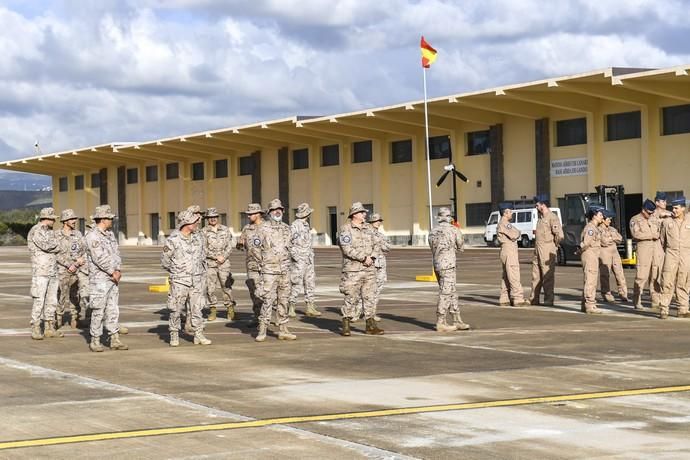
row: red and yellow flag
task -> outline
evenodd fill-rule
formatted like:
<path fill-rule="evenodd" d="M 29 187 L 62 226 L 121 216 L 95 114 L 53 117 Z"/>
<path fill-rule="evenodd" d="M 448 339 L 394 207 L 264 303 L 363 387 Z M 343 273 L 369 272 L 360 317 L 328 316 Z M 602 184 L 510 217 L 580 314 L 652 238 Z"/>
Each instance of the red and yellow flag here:
<path fill-rule="evenodd" d="M 422 62 L 422 66 L 425 68 L 429 68 L 436 59 L 437 55 L 437 51 L 430 45 L 426 41 L 422 35 L 420 46 L 421 50 Z"/>

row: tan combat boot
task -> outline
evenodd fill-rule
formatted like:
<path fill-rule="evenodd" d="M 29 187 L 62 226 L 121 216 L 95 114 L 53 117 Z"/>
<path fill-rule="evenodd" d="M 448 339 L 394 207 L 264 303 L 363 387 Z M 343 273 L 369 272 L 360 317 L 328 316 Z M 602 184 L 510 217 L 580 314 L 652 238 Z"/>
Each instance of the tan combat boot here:
<path fill-rule="evenodd" d="M 463 322 L 459 311 L 457 311 L 453 313 L 453 317 L 454 325 L 456 328 L 456 330 L 468 330 L 470 329 L 470 325 Z"/>
<path fill-rule="evenodd" d="M 278 337 L 279 340 L 296 340 L 297 336 L 289 331 L 287 326 L 288 325 L 284 324 L 280 326 Z"/>
<path fill-rule="evenodd" d="M 288 316 L 293 318 L 297 316 L 295 310 L 295 303 L 293 302 L 289 302 L 288 307 Z"/>
<path fill-rule="evenodd" d="M 365 333 L 369 335 L 382 335 L 384 334 L 384 330 L 380 329 L 377 324 L 373 318 L 368 318 L 370 319 L 366 319 L 366 328 Z"/>
<path fill-rule="evenodd" d="M 457 327 L 454 325 L 448 325 L 446 322 L 445 317 L 441 316 L 439 316 L 437 320 L 436 327 L 437 332 L 445 333 L 446 332 L 452 332 L 457 330 Z"/>
<path fill-rule="evenodd" d="M 170 331 L 170 339 L 169 343 L 170 347 L 178 347 L 179 345 L 179 332 L 177 331 Z"/>
<path fill-rule="evenodd" d="M 588 309 L 585 306 L 585 312 L 586 314 L 595 315 L 603 314 L 603 311 L 597 307 L 596 306 Z"/>
<path fill-rule="evenodd" d="M 193 335 L 194 333 L 194 331 L 191 324 L 191 315 L 187 315 L 185 322 L 184 330 L 186 334 Z"/>
<path fill-rule="evenodd" d="M 202 330 L 200 330 L 195 332 L 194 337 L 194 344 L 197 345 L 211 345 L 212 341 L 206 338 L 204 335 Z"/>
<path fill-rule="evenodd" d="M 33 324 L 31 330 L 31 338 L 34 340 L 43 340 L 44 337 L 41 328 L 40 324 Z"/>
<path fill-rule="evenodd" d="M 235 311 L 234 307 L 236 305 L 234 301 L 233 303 L 228 305 L 227 308 L 227 319 L 230 323 L 231 322 L 234 320 L 235 316 Z"/>
<path fill-rule="evenodd" d="M 344 336 L 351 336 L 351 330 L 350 325 L 351 321 L 350 318 L 343 317 L 342 322 L 342 330 L 341 335 Z"/>
<path fill-rule="evenodd" d="M 258 327 L 258 333 L 254 340 L 257 342 L 262 342 L 266 340 L 267 329 L 267 325 L 263 322 L 259 322 Z"/>
<path fill-rule="evenodd" d="M 615 299 L 613 295 L 609 292 L 604 294 L 604 300 L 609 303 L 614 303 L 615 301 Z"/>
<path fill-rule="evenodd" d="M 45 324 L 45 337 L 50 338 L 63 338 L 64 336 L 63 332 L 55 329 L 53 321 L 47 321 L 43 324 Z"/>
<path fill-rule="evenodd" d="M 110 336 L 110 348 L 113 350 L 128 350 L 128 346 L 121 342 L 119 338 L 119 333 L 115 333 Z"/>
<path fill-rule="evenodd" d="M 89 347 L 92 352 L 103 352 L 104 348 L 100 342 L 100 338 L 92 337 L 90 342 Z"/>
<path fill-rule="evenodd" d="M 318 317 L 322 315 L 322 313 L 316 309 L 315 305 L 311 302 L 307 302 L 306 305 L 306 310 L 305 312 L 306 316 L 313 317 Z"/>
<path fill-rule="evenodd" d="M 120 324 L 118 326 L 118 333 L 122 335 L 127 335 L 129 331 L 128 328 Z"/>
<path fill-rule="evenodd" d="M 208 321 L 215 321 L 217 316 L 217 308 L 216 306 L 212 306 L 211 305 L 210 310 L 207 320 L 208 318 Z"/>

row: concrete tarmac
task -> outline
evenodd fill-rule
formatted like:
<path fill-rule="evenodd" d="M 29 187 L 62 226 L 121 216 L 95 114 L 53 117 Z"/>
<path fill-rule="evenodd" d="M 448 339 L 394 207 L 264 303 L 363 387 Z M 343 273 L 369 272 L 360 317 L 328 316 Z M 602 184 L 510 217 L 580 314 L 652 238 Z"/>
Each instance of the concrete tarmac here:
<path fill-rule="evenodd" d="M 232 253 L 239 318 L 229 323 L 222 308 L 218 319 L 205 327 L 213 346 L 196 346 L 184 334 L 178 349 L 168 347 L 166 294 L 147 292 L 148 284 L 162 284 L 165 276 L 159 265 L 160 248 L 123 248 L 124 265 L 120 299 L 122 323 L 131 329 L 122 339 L 131 348 L 127 351 L 89 352 L 87 330 L 64 328 L 66 338 L 31 341 L 28 324 L 31 309 L 29 255 L 24 247 L 0 249 L 0 458 L 118 458 L 252 458 L 349 459 L 356 458 L 571 459 L 690 458 L 690 333 L 690 320 L 671 318 L 662 322 L 650 311 L 635 312 L 631 305 L 599 303 L 605 314 L 595 317 L 579 313 L 583 273 L 579 264 L 557 268 L 556 307 L 497 307 L 501 273 L 497 249 L 469 249 L 459 257 L 458 286 L 463 319 L 473 326 L 471 331 L 438 334 L 434 329 L 437 285 L 413 281 L 416 274 L 430 274 L 430 252 L 422 249 L 394 249 L 389 258 L 389 281 L 378 310 L 385 336 L 364 336 L 364 323 L 357 322 L 352 337 L 340 337 L 340 252 L 336 249 L 317 249 L 317 303 L 324 317 L 304 318 L 302 302 L 289 326 L 299 339 L 291 343 L 277 340 L 275 327 L 265 343 L 255 343 L 247 323 L 251 312 L 245 281 L 243 255 Z M 531 249 L 520 250 L 523 286 L 529 294 Z M 625 270 L 631 287 L 634 270 Z"/>

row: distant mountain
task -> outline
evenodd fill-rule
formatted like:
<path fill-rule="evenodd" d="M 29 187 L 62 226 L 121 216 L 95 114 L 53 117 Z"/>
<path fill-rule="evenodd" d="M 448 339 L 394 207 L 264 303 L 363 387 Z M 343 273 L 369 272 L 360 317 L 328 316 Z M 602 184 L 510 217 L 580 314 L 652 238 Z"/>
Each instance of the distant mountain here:
<path fill-rule="evenodd" d="M 27 208 L 40 208 L 52 206 L 52 192 L 48 191 L 28 191 L 6 190 L 0 190 L 0 211 Z"/>
<path fill-rule="evenodd" d="M 30 191 L 48 191 L 52 190 L 52 180 L 50 176 L 39 175 L 26 173 L 22 173 L 7 171 L 0 171 L 0 191 L 5 190 Z"/>

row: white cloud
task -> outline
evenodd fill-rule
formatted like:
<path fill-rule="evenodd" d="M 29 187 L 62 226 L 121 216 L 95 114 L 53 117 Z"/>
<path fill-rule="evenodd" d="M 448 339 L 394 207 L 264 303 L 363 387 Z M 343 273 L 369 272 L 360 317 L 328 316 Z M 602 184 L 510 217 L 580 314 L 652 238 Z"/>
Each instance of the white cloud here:
<path fill-rule="evenodd" d="M 277 0 L 234 1 L 206 0 L 165 0 L 85 2 L 54 0 L 44 9 L 27 10 L 20 1 L 0 8 L 0 147 L 0 159 L 30 155 L 36 137 L 47 152 L 112 141 L 141 140 L 298 114 L 329 114 L 421 98 L 418 38 L 423 32 L 441 54 L 430 75 L 430 95 L 440 95 L 613 66 L 655 67 L 690 63 L 690 41 L 677 39 L 690 34 L 688 2 L 632 0 L 623 7 L 609 0 L 576 0 L 555 2 L 496 0 L 453 1 Z"/>

